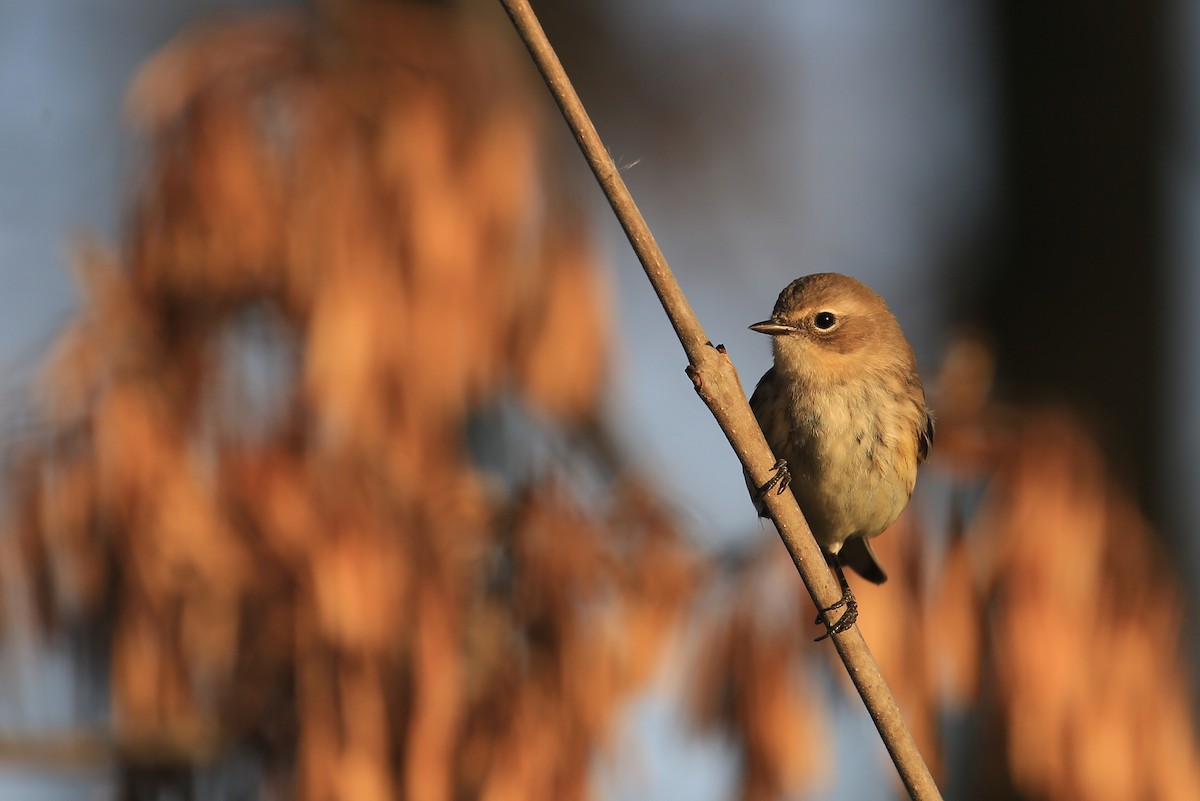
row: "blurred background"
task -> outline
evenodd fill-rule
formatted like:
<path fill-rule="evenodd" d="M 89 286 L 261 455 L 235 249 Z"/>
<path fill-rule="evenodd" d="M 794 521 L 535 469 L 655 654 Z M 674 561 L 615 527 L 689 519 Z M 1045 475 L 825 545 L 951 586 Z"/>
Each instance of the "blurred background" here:
<path fill-rule="evenodd" d="M 812 646 L 811 605 L 770 523 L 756 521 L 735 457 L 682 371 L 686 361 L 660 308 L 497 4 L 340 0 L 306 2 L 0 0 L 0 355 L 5 469 L 0 537 L 0 799 L 873 799 L 902 793 L 870 722 L 827 647 Z M 748 331 L 792 278 L 819 270 L 854 274 L 886 297 L 915 346 L 940 429 L 911 508 L 878 543 L 890 582 L 858 588 L 862 627 L 947 797 L 994 799 L 1200 798 L 1200 754 L 1195 727 L 1196 526 L 1200 391 L 1200 4 L 1137 2 L 1095 13 L 986 0 L 808 0 L 743 4 L 563 0 L 534 6 L 712 340 L 727 345 L 748 392 L 770 362 L 768 342 Z"/>

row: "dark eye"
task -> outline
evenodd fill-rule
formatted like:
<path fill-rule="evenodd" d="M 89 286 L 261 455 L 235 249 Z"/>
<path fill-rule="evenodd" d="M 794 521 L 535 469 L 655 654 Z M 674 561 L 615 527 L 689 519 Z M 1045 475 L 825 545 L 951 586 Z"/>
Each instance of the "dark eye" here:
<path fill-rule="evenodd" d="M 814 318 L 814 325 L 821 330 L 827 330 L 833 327 L 837 322 L 837 318 L 833 313 L 826 311 L 821 311 Z"/>

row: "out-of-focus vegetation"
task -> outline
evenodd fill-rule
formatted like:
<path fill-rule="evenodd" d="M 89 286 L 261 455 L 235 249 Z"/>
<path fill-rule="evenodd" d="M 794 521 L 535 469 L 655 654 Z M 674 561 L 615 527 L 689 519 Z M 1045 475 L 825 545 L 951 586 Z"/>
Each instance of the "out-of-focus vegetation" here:
<path fill-rule="evenodd" d="M 559 183 L 546 100 L 508 38 L 470 15 L 423 3 L 331 3 L 318 12 L 263 15 L 191 30 L 164 48 L 134 82 L 128 111 L 149 147 L 122 243 L 82 249 L 76 264 L 82 304 L 48 353 L 34 395 L 36 434 L 10 453 L 7 559 L 29 590 L 43 631 L 86 631 L 104 647 L 80 656 L 111 694 L 111 748 L 126 796 L 156 798 L 237 751 L 256 760 L 262 796 L 328 800 L 581 799 L 594 796 L 590 771 L 626 701 L 655 675 L 666 647 L 687 648 L 680 669 L 698 729 L 725 731 L 742 754 L 740 792 L 747 801 L 783 797 L 820 786 L 832 759 L 883 759 L 883 754 L 831 754 L 824 701 L 814 696 L 811 604 L 776 541 L 730 565 L 694 550 L 647 476 L 633 475 L 606 433 L 603 404 L 612 311 L 571 191 Z M 988 396 L 994 364 L 981 342 L 966 339 L 949 352 L 939 386 L 935 476 L 950 487 L 952 531 L 945 549 L 928 548 L 915 508 L 877 543 L 892 578 L 884 587 L 859 587 L 860 622 L 937 775 L 949 775 L 951 755 L 981 777 L 976 798 L 1189 799 L 1200 797 L 1200 765 L 1180 641 L 1180 603 L 1147 524 L 1109 472 L 1091 436 L 1065 411 L 1002 406 Z M 975 719 L 974 736 L 948 755 L 942 725 L 947 717 Z M 979 507 L 957 503 L 983 486 Z"/>

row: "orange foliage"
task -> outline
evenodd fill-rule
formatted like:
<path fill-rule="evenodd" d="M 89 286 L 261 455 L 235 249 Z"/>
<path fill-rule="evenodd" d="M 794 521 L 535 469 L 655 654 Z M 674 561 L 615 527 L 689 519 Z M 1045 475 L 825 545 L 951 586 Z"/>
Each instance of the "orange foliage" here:
<path fill-rule="evenodd" d="M 530 464 L 504 476 L 476 462 L 466 440 L 482 410 L 517 402 L 537 412 L 521 424 L 530 440 L 555 427 L 596 440 L 606 353 L 607 300 L 570 198 L 554 182 L 545 132 L 517 58 L 472 16 L 421 4 L 348 3 L 314 14 L 276 13 L 184 33 L 144 68 L 129 97 L 130 116 L 148 140 L 150 156 L 121 253 L 92 248 L 79 255 L 82 305 L 49 354 L 35 396 L 44 434 L 17 459 L 13 479 L 25 568 L 34 581 L 46 624 L 110 621 L 113 713 L 124 771 L 202 763 L 246 742 L 256 745 L 271 780 L 304 799 L 586 798 L 590 751 L 606 736 L 619 703 L 649 677 L 665 634 L 691 590 L 691 558 L 655 498 L 614 475 L 610 493 L 579 503 L 580 488 Z"/>
<path fill-rule="evenodd" d="M 150 154 L 120 252 L 86 249 L 77 260 L 82 304 L 49 353 L 35 392 L 41 436 L 12 458 L 10 527 L 44 627 L 69 621 L 107 629 L 115 733 L 123 775 L 208 762 L 237 747 L 253 746 L 276 793 L 314 801 L 587 799 L 589 768 L 622 703 L 650 678 L 690 596 L 707 591 L 690 694 L 696 721 L 733 732 L 743 757 L 742 798 L 757 801 L 801 792 L 828 776 L 823 708 L 811 698 L 810 604 L 777 542 L 728 575 L 701 569 L 644 479 L 620 474 L 600 418 L 610 313 L 578 213 L 554 178 L 546 135 L 520 58 L 474 18 L 427 3 L 325 3 L 321 14 L 275 13 L 193 30 L 172 43 L 138 75 L 128 105 Z M 987 399 L 991 359 L 979 343 L 963 343 L 947 359 L 933 472 L 956 485 L 989 480 L 982 511 L 961 517 L 934 568 L 912 512 L 877 544 L 893 578 L 883 587 L 858 587 L 862 626 L 933 768 L 945 773 L 939 722 L 944 712 L 983 708 L 1003 740 L 1000 768 L 1022 794 L 1046 799 L 1200 799 L 1200 766 L 1179 639 L 1182 603 L 1155 553 L 1151 531 L 1107 471 L 1089 437 L 1065 415 L 999 407 Z M 469 447 L 474 438 L 494 449 L 547 437 L 579 441 L 570 470 L 552 471 L 508 447 L 503 467 L 488 467 Z M 531 413 L 500 431 L 481 412 L 517 406 Z"/>

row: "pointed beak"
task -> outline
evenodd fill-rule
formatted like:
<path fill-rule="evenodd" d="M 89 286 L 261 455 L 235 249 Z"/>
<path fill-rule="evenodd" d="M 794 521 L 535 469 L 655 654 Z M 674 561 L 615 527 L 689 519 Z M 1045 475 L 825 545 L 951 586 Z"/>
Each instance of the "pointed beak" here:
<path fill-rule="evenodd" d="M 750 330 L 772 336 L 777 336 L 789 334 L 798 330 L 797 328 L 770 320 L 766 320 L 749 326 Z"/>

